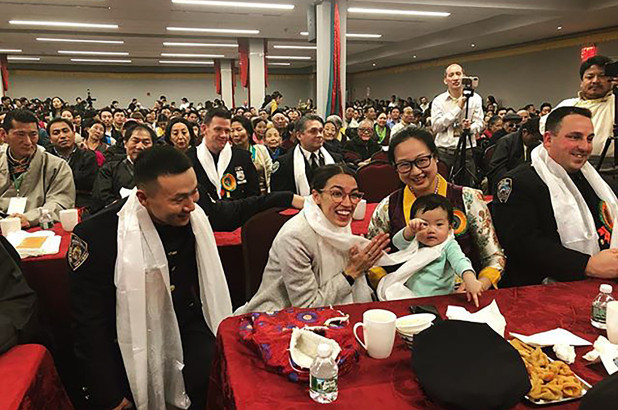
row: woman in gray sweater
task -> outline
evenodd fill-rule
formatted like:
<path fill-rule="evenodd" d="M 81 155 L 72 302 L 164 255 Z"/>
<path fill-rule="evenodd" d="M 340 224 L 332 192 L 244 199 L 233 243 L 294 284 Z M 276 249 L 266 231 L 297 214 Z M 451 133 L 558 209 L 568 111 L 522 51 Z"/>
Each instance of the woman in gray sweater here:
<path fill-rule="evenodd" d="M 379 235 L 369 241 L 351 234 L 350 225 L 355 208 L 364 194 L 359 191 L 354 172 L 340 165 L 335 164 L 322 167 L 315 171 L 311 196 L 306 199 L 305 208 L 282 227 L 272 245 L 260 287 L 252 299 L 234 314 L 279 310 L 288 307 L 310 307 L 371 301 L 371 292 L 364 275 L 380 258 L 389 241 L 388 235 Z"/>

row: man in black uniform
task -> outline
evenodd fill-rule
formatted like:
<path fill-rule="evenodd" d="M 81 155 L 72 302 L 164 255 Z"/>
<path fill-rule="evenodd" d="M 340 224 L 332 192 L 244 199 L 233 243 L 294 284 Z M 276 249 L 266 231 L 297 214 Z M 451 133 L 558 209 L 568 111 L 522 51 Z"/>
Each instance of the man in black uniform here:
<path fill-rule="evenodd" d="M 594 131 L 589 110 L 576 107 L 564 107 L 554 110 L 548 117 L 542 146 L 537 147 L 532 154 L 532 164 L 523 164 L 510 172 L 497 183 L 497 192 L 493 205 L 495 227 L 500 241 L 507 257 L 507 265 L 501 284 L 513 286 L 539 284 L 554 280 L 565 281 L 582 279 L 587 276 L 607 279 L 618 277 L 618 241 L 616 235 L 612 238 L 612 227 L 618 216 L 618 202 L 615 195 L 587 161 L 592 149 Z"/>
<path fill-rule="evenodd" d="M 204 135 L 203 142 L 194 150 L 190 150 L 187 154 L 192 161 L 200 186 L 212 197 L 218 199 L 239 199 L 260 195 L 258 175 L 249 152 L 245 150 L 232 147 L 229 143 L 231 128 L 231 114 L 226 109 L 216 108 L 207 112 L 201 130 Z"/>
<path fill-rule="evenodd" d="M 84 207 L 89 209 L 92 204 L 92 192 L 93 186 L 98 170 L 98 166 L 94 152 L 89 150 L 84 150 L 78 149 L 75 143 L 75 135 L 73 125 L 69 120 L 62 118 L 55 118 L 47 124 L 47 130 L 52 146 L 47 149 L 48 152 L 67 161 L 72 171 L 76 190 L 76 195 L 75 206 L 79 208 Z"/>
<path fill-rule="evenodd" d="M 117 340 L 121 335 L 117 333 L 119 314 L 117 286 L 118 265 L 125 262 L 120 257 L 124 249 L 118 248 L 119 212 L 129 201 L 137 199 L 146 210 L 164 250 L 169 274 L 169 293 L 163 292 L 163 296 L 170 294 L 177 325 L 168 323 L 160 325 L 179 333 L 182 344 L 185 389 L 192 403 L 192 408 L 204 409 L 215 337 L 210 325 L 205 320 L 201 300 L 205 302 L 207 312 L 213 310 L 212 301 L 199 299 L 205 289 L 200 289 L 197 248 L 200 239 L 194 235 L 195 225 L 191 215 L 196 209 L 196 203 L 200 205 L 215 230 L 234 230 L 254 214 L 273 206 L 302 206 L 302 199 L 288 192 L 231 201 L 214 201 L 206 192 L 200 191 L 191 163 L 184 154 L 169 146 L 156 146 L 139 155 L 135 164 L 135 175 L 138 191 L 127 199 L 119 201 L 93 217 L 76 226 L 67 255 L 70 273 L 72 318 L 74 323 L 76 353 L 84 368 L 90 395 L 95 408 L 127 408 L 133 400 L 132 388 L 126 375 L 131 373 Z M 208 264 L 207 274 L 211 275 L 216 264 Z M 156 299 L 149 292 L 145 300 Z M 139 229 L 145 233 L 144 226 L 140 220 Z M 123 246 L 135 246 L 133 242 Z"/>
<path fill-rule="evenodd" d="M 523 163 L 529 163 L 531 160 L 530 154 L 533 149 L 540 144 L 542 137 L 539 131 L 539 118 L 536 117 L 523 124 L 516 132 L 506 135 L 499 140 L 497 144 L 489 165 L 488 175 L 490 191 L 495 195 L 496 182 L 503 178 L 505 173 Z"/>
<path fill-rule="evenodd" d="M 132 189 L 135 185 L 133 173 L 134 163 L 139 153 L 153 145 L 156 135 L 152 129 L 142 124 L 138 124 L 128 129 L 127 129 L 124 137 L 126 154 L 125 158 L 115 160 L 109 159 L 100 169 L 94 184 L 93 190 L 94 212 L 123 197 L 123 189 L 128 190 Z"/>
<path fill-rule="evenodd" d="M 323 134 L 323 120 L 318 115 L 306 114 L 297 121 L 296 126 L 299 132 L 298 136 L 299 142 L 292 150 L 273 163 L 273 172 L 271 176 L 271 191 L 292 191 L 302 196 L 310 195 L 310 184 L 313 177 L 313 170 L 324 165 L 343 162 L 342 156 L 327 151 L 323 146 L 324 141 Z M 303 168 L 298 169 L 299 165 Z"/>

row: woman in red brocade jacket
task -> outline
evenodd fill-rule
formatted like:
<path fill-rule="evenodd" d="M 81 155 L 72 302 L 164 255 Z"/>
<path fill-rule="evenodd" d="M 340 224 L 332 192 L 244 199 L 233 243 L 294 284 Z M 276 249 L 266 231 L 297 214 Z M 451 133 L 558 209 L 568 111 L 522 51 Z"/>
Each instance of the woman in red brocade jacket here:
<path fill-rule="evenodd" d="M 372 216 L 368 232 L 369 239 L 381 233 L 395 233 L 404 228 L 410 221 L 410 210 L 417 197 L 433 193 L 446 197 L 453 204 L 455 216 L 454 230 L 456 239 L 465 254 L 472 262 L 484 289 L 497 286 L 505 265 L 505 258 L 495 232 L 490 213 L 480 191 L 467 187 L 458 186 L 446 181 L 438 172 L 437 150 L 432 136 L 427 130 L 419 128 L 406 128 L 392 138 L 389 147 L 389 157 L 405 187 L 394 192 L 379 203 Z M 374 285 L 387 273 L 381 268 L 373 268 L 369 277 Z"/>

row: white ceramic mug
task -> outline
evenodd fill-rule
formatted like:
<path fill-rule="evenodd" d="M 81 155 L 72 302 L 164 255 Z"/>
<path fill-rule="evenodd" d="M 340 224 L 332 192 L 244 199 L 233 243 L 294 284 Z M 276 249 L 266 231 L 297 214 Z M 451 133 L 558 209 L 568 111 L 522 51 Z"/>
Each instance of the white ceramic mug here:
<path fill-rule="evenodd" d="M 367 201 L 363 198 L 357 205 L 353 214 L 353 219 L 356 220 L 362 220 L 365 218 Z"/>
<path fill-rule="evenodd" d="M 613 344 L 618 344 L 618 301 L 612 301 L 607 303 L 606 314 L 606 322 L 607 334 L 609 341 Z"/>
<path fill-rule="evenodd" d="M 372 309 L 364 312 L 363 317 L 363 322 L 356 323 L 353 329 L 354 335 L 357 340 L 367 351 L 372 358 L 379 359 L 389 358 L 393 347 L 395 336 L 395 325 L 397 317 L 393 312 L 382 309 Z M 364 344 L 357 335 L 357 328 L 363 326 L 363 334 Z"/>
<path fill-rule="evenodd" d="M 72 232 L 75 226 L 78 224 L 79 220 L 78 209 L 68 209 L 66 210 L 61 210 L 59 213 L 59 217 L 63 230 L 68 232 Z"/>
<path fill-rule="evenodd" d="M 14 217 L 8 217 L 0 220 L 0 228 L 3 236 L 7 237 L 10 233 L 15 232 L 19 232 L 21 229 L 21 222 L 20 218 Z"/>

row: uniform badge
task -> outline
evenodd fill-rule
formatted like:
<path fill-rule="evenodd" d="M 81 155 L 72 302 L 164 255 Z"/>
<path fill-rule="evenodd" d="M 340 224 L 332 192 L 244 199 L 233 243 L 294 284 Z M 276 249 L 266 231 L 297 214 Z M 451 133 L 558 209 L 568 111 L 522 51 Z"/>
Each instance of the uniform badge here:
<path fill-rule="evenodd" d="M 512 186 L 513 186 L 511 178 L 504 178 L 498 182 L 497 189 L 497 196 L 500 203 L 506 203 L 512 191 Z"/>
<path fill-rule="evenodd" d="M 236 176 L 237 184 L 243 184 L 247 182 L 246 179 L 245 175 L 244 170 L 241 166 L 237 166 L 236 168 L 235 166 L 235 172 Z"/>
<path fill-rule="evenodd" d="M 231 192 L 236 190 L 237 186 L 236 180 L 234 176 L 230 173 L 224 174 L 221 180 L 222 186 L 225 191 Z"/>
<path fill-rule="evenodd" d="M 77 270 L 87 259 L 89 255 L 88 248 L 88 244 L 74 233 L 71 235 L 71 239 L 69 249 L 67 253 L 68 264 L 73 271 Z"/>
<path fill-rule="evenodd" d="M 279 161 L 275 161 L 272 165 L 272 173 L 278 172 L 276 171 L 279 169 L 280 165 Z"/>

